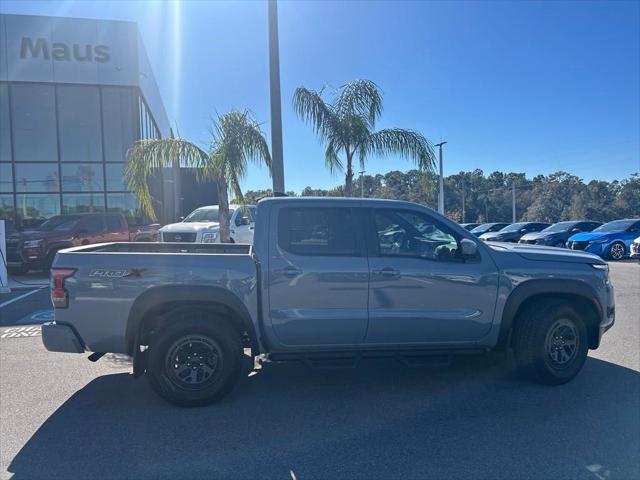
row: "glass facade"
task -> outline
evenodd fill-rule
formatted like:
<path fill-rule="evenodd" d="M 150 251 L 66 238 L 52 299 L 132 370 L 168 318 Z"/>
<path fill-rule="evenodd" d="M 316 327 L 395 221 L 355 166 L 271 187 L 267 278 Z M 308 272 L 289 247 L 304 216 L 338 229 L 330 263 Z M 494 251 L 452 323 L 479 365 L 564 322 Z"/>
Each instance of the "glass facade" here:
<path fill-rule="evenodd" d="M 0 218 L 15 221 L 18 226 L 24 228 L 32 226 L 53 215 L 105 211 L 122 212 L 133 221 L 142 217 L 134 196 L 128 191 L 123 174 L 128 150 L 139 139 L 161 137 L 156 123 L 137 87 L 15 82 L 2 82 L 0 86 Z"/>

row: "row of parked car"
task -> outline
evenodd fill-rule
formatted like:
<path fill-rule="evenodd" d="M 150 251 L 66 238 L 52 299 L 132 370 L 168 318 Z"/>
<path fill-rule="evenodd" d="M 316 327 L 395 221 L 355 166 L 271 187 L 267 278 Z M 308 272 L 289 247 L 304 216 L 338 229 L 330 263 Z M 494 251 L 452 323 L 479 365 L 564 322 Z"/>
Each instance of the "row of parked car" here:
<path fill-rule="evenodd" d="M 464 223 L 460 225 L 484 241 L 506 242 L 537 245 L 541 245 L 585 251 L 610 260 L 620 260 L 626 257 L 630 257 L 640 259 L 640 219 L 622 219 L 604 223 L 583 220 L 558 222 L 552 225 L 544 222 L 494 223 L 479 224 L 475 223 Z"/>
<path fill-rule="evenodd" d="M 162 227 L 158 224 L 130 226 L 123 215 L 115 213 L 101 213 L 54 216 L 33 229 L 21 232 L 14 231 L 7 235 L 7 266 L 13 273 L 23 273 L 32 269 L 48 270 L 58 250 L 74 246 L 108 242 L 150 241 L 171 242 L 220 243 L 218 206 L 202 206 L 180 221 Z M 540 245 L 586 251 L 610 260 L 619 260 L 629 256 L 640 259 L 640 219 L 623 219 L 604 224 L 592 221 L 565 221 L 551 225 L 543 222 L 495 223 L 465 223 L 461 225 L 484 241 L 493 241 Z M 242 208 L 236 205 L 230 205 L 230 225 L 231 241 L 237 243 L 253 243 L 256 206 Z"/>

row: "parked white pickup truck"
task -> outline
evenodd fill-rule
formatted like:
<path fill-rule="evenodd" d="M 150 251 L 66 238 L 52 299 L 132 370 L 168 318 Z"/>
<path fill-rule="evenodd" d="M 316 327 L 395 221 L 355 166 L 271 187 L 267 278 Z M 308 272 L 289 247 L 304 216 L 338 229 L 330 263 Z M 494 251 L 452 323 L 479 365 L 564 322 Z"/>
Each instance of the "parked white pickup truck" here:
<path fill-rule="evenodd" d="M 219 224 L 219 213 L 217 205 L 201 207 L 195 210 L 180 222 L 167 225 L 161 228 L 159 238 L 161 242 L 220 243 Z M 233 243 L 242 243 L 249 244 L 253 243 L 256 210 L 256 206 L 247 206 L 243 208 L 238 205 L 229 205 L 230 217 L 230 237 Z"/>

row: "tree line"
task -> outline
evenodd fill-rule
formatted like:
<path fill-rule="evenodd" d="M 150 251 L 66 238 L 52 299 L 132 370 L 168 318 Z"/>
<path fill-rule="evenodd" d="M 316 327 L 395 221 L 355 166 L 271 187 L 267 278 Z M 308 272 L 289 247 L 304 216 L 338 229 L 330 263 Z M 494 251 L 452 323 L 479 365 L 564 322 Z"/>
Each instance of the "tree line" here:
<path fill-rule="evenodd" d="M 447 216 L 456 222 L 510 222 L 512 218 L 512 194 L 515 187 L 517 221 L 543 221 L 551 223 L 571 219 L 587 219 L 604 222 L 621 218 L 640 218 L 640 173 L 634 173 L 627 179 L 610 181 L 594 180 L 586 182 L 574 175 L 563 171 L 527 178 L 524 173 L 508 173 L 496 171 L 487 175 L 480 169 L 468 172 L 460 172 L 444 178 L 445 210 Z M 385 174 L 369 175 L 354 178 L 354 196 L 403 200 L 419 203 L 437 209 L 438 186 L 436 174 L 413 169 L 405 172 L 391 171 Z M 304 188 L 299 194 L 292 191 L 286 193 L 292 196 L 345 196 L 344 185 L 329 189 Z M 271 195 L 271 190 L 249 191 L 244 196 L 245 202 L 254 203 L 259 199 Z"/>

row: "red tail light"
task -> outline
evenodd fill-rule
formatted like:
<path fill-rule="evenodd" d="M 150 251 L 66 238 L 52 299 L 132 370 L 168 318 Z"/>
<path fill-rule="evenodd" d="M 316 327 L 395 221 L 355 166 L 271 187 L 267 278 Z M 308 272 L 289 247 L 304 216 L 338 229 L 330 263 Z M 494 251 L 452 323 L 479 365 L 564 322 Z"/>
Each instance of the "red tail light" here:
<path fill-rule="evenodd" d="M 51 278 L 50 282 L 51 292 L 51 300 L 54 308 L 68 308 L 68 293 L 65 287 L 65 283 L 66 279 L 71 277 L 75 273 L 76 269 L 53 268 L 51 271 Z"/>

